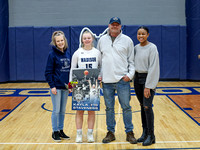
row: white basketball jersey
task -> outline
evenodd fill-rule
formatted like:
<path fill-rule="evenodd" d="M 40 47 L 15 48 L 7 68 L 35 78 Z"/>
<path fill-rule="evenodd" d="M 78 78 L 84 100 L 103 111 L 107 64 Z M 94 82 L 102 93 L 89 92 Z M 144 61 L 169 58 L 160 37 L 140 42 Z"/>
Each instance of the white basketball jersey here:
<path fill-rule="evenodd" d="M 99 61 L 98 58 L 99 60 L 100 51 L 95 48 L 92 48 L 92 50 L 84 50 L 83 48 L 79 48 L 81 49 L 78 49 L 78 68 L 85 69 L 98 68 L 99 64 L 100 59 Z"/>

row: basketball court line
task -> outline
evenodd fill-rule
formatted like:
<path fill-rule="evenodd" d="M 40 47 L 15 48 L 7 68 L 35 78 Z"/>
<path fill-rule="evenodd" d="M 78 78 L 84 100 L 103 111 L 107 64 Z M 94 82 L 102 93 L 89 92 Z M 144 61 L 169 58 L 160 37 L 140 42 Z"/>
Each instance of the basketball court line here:
<path fill-rule="evenodd" d="M 0 117 L 0 122 L 4 119 L 10 114 L 17 108 L 25 101 L 29 98 L 27 97 L 23 100 L 17 105 L 12 109 L 10 109 L 12 110 L 8 112 L 10 113 L 8 113 L 4 116 L 1 118 Z M 0 111 L 1 113 L 1 109 Z"/>
<path fill-rule="evenodd" d="M 105 145 L 105 143 L 97 143 L 95 142 L 93 143 L 0 143 L 0 144 L 5 145 L 11 144 L 15 145 L 20 144 L 24 145 L 28 144 L 26 145 L 32 145 L 30 144 L 35 145 L 41 145 L 45 144 L 43 145 L 49 144 L 54 145 L 52 144 L 61 145 L 70 145 L 75 144 L 79 145 L 77 144 L 88 145 L 88 144 L 91 145 L 100 144 Z M 200 141 L 156 141 L 157 144 L 161 144 L 172 143 L 200 143 Z M 107 144 L 131 144 L 128 142 L 112 142 L 110 143 L 106 143 Z"/>
<path fill-rule="evenodd" d="M 195 117 L 193 117 L 189 114 L 180 106 L 171 98 L 170 97 L 169 95 L 166 95 L 178 108 L 182 111 L 190 118 L 199 126 L 200 126 L 200 123 L 193 118 Z"/>

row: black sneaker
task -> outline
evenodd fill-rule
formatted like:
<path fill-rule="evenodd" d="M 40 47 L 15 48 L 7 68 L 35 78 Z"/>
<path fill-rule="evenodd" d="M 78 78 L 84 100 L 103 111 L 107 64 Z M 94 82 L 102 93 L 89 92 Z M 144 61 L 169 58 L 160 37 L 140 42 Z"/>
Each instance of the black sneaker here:
<path fill-rule="evenodd" d="M 52 133 L 52 139 L 56 142 L 60 142 L 61 140 L 60 136 L 59 138 L 59 133 L 60 132 L 56 131 Z"/>
<path fill-rule="evenodd" d="M 115 135 L 110 131 L 108 131 L 106 137 L 101 141 L 104 143 L 110 143 L 110 142 L 115 140 Z"/>
<path fill-rule="evenodd" d="M 70 137 L 66 135 L 63 131 L 64 130 L 60 130 L 59 135 L 60 138 L 65 139 L 70 139 Z"/>

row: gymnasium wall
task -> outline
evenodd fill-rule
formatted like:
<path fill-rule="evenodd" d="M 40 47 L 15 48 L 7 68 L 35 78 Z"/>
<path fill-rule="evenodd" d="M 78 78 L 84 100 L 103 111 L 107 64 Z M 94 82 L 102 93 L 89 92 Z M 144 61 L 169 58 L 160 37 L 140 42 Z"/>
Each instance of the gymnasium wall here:
<path fill-rule="evenodd" d="M 10 77 L 10 81 L 45 81 L 44 72 L 46 64 L 48 54 L 50 50 L 49 44 L 51 40 L 51 36 L 52 32 L 56 30 L 60 30 L 64 31 L 68 40 L 69 45 L 69 49 L 71 56 L 79 46 L 79 35 L 81 31 L 85 26 L 65 26 L 61 27 L 9 27 L 9 43 Z M 186 27 L 177 25 L 153 25 L 149 26 L 150 31 L 150 35 L 149 40 L 157 45 L 159 53 L 160 59 L 161 79 L 173 79 L 182 80 L 186 79 L 186 70 L 187 72 L 186 63 L 187 58 L 186 51 Z M 139 43 L 136 38 L 137 28 L 140 26 L 134 25 L 124 25 L 123 28 L 123 33 L 131 37 L 135 44 Z M 94 34 L 98 35 L 104 31 L 108 26 L 87 26 Z"/>
<path fill-rule="evenodd" d="M 114 16 L 117 16 L 121 18 L 123 26 L 123 32 L 132 38 L 135 44 L 137 44 L 136 36 L 136 32 L 139 25 L 147 25 L 150 29 L 150 35 L 149 40 L 156 44 L 158 48 L 160 58 L 161 80 L 170 80 L 174 79 L 179 80 L 200 80 L 200 62 L 197 58 L 199 51 L 199 30 L 200 2 L 195 0 L 120 0 L 66 0 L 60 0 L 56 1 L 52 0 L 33 0 L 1 0 L 2 7 L 7 9 L 1 9 L 0 17 L 1 20 L 0 25 L 1 38 L 6 40 L 5 41 L 1 40 L 0 46 L 4 44 L 3 49 L 0 49 L 1 59 L 0 78 L 0 82 L 13 81 L 44 81 L 44 72 L 46 61 L 50 48 L 49 44 L 50 42 L 52 32 L 56 30 L 63 30 L 68 38 L 69 46 L 68 50 L 72 53 L 78 48 L 79 42 L 79 36 L 80 32 L 83 27 L 88 27 L 97 35 L 101 33 L 107 28 L 109 19 Z M 9 9 L 5 8 L 9 5 Z M 9 25 L 7 20 L 9 19 Z"/>
<path fill-rule="evenodd" d="M 185 0 L 9 0 L 9 27 L 24 26 L 61 26 L 84 25 L 107 25 L 108 21 L 111 17 L 116 16 L 120 17 L 124 25 L 138 25 L 142 24 L 151 25 L 186 25 L 185 16 Z"/>

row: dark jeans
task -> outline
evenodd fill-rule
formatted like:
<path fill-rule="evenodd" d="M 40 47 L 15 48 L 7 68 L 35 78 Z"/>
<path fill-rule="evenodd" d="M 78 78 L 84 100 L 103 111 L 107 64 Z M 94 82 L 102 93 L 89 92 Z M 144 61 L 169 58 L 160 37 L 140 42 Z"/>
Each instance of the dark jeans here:
<path fill-rule="evenodd" d="M 146 79 L 147 74 L 145 73 L 136 73 L 134 81 L 134 87 L 137 98 L 139 100 L 141 108 L 141 116 L 142 124 L 143 128 L 145 128 L 149 130 L 154 130 L 154 115 L 153 111 L 152 106 L 153 99 L 155 94 L 155 90 L 150 89 L 151 96 L 149 98 L 145 98 L 144 96 L 144 92 Z"/>

